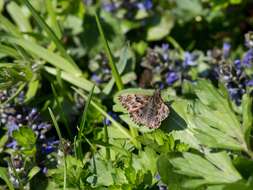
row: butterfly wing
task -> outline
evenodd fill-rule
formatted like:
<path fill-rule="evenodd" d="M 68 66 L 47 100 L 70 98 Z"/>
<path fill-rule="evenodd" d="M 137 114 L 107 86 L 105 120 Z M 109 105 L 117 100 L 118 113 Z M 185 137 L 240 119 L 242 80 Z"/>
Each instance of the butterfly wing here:
<path fill-rule="evenodd" d="M 151 117 L 148 121 L 146 126 L 148 126 L 150 128 L 159 128 L 161 124 L 162 121 L 166 118 L 167 118 L 167 117 L 169 113 L 169 109 L 166 104 L 165 105 L 162 101 L 161 104 L 157 105 L 156 111 L 156 115 L 155 113 L 152 119 Z"/>
<path fill-rule="evenodd" d="M 131 94 L 127 95 L 123 95 L 119 96 L 119 100 L 123 106 L 125 108 L 126 108 L 129 113 L 131 118 L 132 118 L 135 123 L 145 125 L 146 123 L 146 121 L 144 115 L 144 109 L 148 103 L 150 98 L 150 96 L 142 95 Z"/>
<path fill-rule="evenodd" d="M 139 124 L 144 125 L 150 128 L 159 128 L 162 121 L 167 117 L 169 113 L 169 109 L 166 104 L 164 104 L 159 91 L 156 91 L 153 96 L 141 95 L 132 94 L 119 96 L 119 101 L 122 103 L 123 107 L 127 109 L 131 117 L 135 123 Z"/>

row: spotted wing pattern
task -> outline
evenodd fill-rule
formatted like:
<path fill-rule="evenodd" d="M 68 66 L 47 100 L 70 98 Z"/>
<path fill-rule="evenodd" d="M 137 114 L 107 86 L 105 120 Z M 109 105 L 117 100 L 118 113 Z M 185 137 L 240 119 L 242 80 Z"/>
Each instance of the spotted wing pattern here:
<path fill-rule="evenodd" d="M 160 91 L 156 90 L 153 96 L 142 95 L 134 94 L 123 95 L 119 96 L 119 100 L 123 106 L 127 109 L 130 115 L 134 122 L 140 125 L 144 125 L 150 128 L 159 128 L 162 121 L 167 117 L 169 113 L 169 109 L 166 104 L 165 105 L 160 95 Z"/>

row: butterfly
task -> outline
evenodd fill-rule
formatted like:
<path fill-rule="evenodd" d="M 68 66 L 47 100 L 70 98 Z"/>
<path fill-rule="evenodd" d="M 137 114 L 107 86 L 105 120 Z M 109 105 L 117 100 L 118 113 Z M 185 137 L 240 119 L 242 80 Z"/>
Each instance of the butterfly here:
<path fill-rule="evenodd" d="M 167 117 L 169 113 L 169 109 L 166 104 L 162 101 L 160 90 L 155 90 L 154 94 L 152 96 L 137 94 L 133 94 L 121 95 L 119 96 L 119 100 L 124 108 L 128 111 L 133 121 L 139 125 L 143 125 L 149 128 L 154 129 L 159 128 L 161 124 L 162 121 Z"/>

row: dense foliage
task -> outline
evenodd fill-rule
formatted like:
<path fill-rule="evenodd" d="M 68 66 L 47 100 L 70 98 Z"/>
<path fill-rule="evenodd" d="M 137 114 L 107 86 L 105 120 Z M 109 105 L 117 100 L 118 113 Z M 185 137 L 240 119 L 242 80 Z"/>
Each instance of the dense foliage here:
<path fill-rule="evenodd" d="M 0 0 L 0 182 L 0 189 L 34 189 L 38 190 L 65 189 L 81 189 L 140 190 L 144 189 L 175 190 L 193 189 L 202 190 L 253 190 L 253 153 L 252 140 L 253 112 L 252 108 L 253 82 L 253 4 L 251 0 L 169 0 L 165 1 L 147 0 Z M 160 89 L 163 100 L 170 109 L 170 113 L 158 129 L 151 129 L 133 122 L 128 112 L 119 101 L 119 96 L 126 94 L 137 94 L 152 95 L 155 89 Z"/>

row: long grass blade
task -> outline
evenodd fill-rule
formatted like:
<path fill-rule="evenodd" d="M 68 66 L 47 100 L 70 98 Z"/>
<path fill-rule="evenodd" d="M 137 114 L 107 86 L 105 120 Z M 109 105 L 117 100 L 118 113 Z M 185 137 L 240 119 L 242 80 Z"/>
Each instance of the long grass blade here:
<path fill-rule="evenodd" d="M 86 121 L 87 117 L 87 114 L 90 103 L 93 93 L 95 86 L 96 85 L 94 85 L 88 96 L 88 98 L 85 104 L 84 110 L 82 116 L 79 130 L 78 135 L 77 141 L 78 145 L 78 155 L 79 159 L 81 159 L 83 155 L 83 151 L 81 146 L 82 138 L 81 140 L 82 136 L 82 135 Z"/>
<path fill-rule="evenodd" d="M 50 107 L 48 107 L 49 113 L 50 115 L 56 130 L 58 136 L 61 142 L 63 140 L 60 130 L 59 126 L 53 113 Z"/>
<path fill-rule="evenodd" d="M 109 45 L 105 37 L 101 24 L 97 15 L 95 11 L 95 16 L 98 29 L 100 34 L 102 38 L 103 43 L 105 47 L 106 53 L 109 61 L 109 65 L 111 69 L 113 77 L 114 77 L 118 90 L 122 90 L 124 87 L 123 83 L 116 66 L 114 61 L 113 58 Z"/>
<path fill-rule="evenodd" d="M 74 75 L 81 75 L 81 71 L 77 68 L 72 65 L 68 60 L 61 56 L 56 54 L 41 46 L 34 42 L 19 38 L 20 39 L 16 38 L 9 37 L 5 39 L 10 42 L 18 45 L 22 47 L 27 51 L 28 51 L 37 56 L 45 60 L 49 63 L 56 67 L 60 68 L 65 71 Z"/>
<path fill-rule="evenodd" d="M 66 81 L 80 88 L 81 88 L 86 91 L 90 91 L 94 85 L 95 84 L 81 76 L 74 76 L 73 74 L 65 72 L 66 71 L 61 71 L 61 78 Z M 47 72 L 53 75 L 57 75 L 57 70 L 55 68 L 49 67 L 44 67 Z M 98 94 L 100 91 L 100 89 L 96 86 L 95 85 L 94 92 L 96 94 Z"/>
<path fill-rule="evenodd" d="M 57 36 L 54 32 L 47 24 L 42 17 L 41 17 L 30 3 L 28 0 L 21 0 L 27 7 L 31 12 L 34 18 L 38 24 L 39 24 L 41 28 L 45 30 L 45 31 L 55 44 L 59 50 L 62 56 L 64 56 L 77 70 L 78 68 L 78 67 L 73 60 L 66 51 L 60 40 L 59 40 Z"/>

